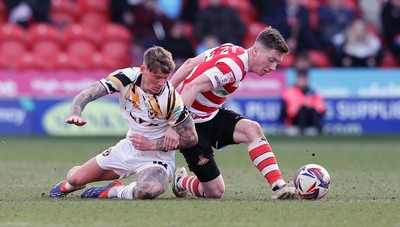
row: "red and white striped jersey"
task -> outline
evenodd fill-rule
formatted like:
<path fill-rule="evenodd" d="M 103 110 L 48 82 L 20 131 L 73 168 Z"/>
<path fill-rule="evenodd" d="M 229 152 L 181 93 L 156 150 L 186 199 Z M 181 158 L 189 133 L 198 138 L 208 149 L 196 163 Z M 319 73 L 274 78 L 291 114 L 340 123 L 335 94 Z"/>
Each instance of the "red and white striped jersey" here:
<path fill-rule="evenodd" d="M 119 92 L 119 98 L 121 114 L 128 124 L 129 128 L 127 135 L 128 136 L 134 133 L 141 134 L 148 138 L 153 140 L 163 138 L 169 125 L 174 126 L 178 125 L 184 121 L 188 116 L 187 112 L 184 107 L 183 101 L 178 93 L 168 80 L 159 94 L 149 94 L 143 91 L 140 86 L 142 75 L 139 67 L 132 67 L 117 70 L 109 75 L 109 76 L 100 80 L 100 81 L 109 93 Z"/>
<path fill-rule="evenodd" d="M 185 89 L 185 86 L 199 76 L 204 74 L 209 78 L 213 85 L 213 89 L 210 91 L 197 94 L 197 95 L 190 109 L 191 114 L 194 119 L 195 123 L 199 123 L 207 121 L 213 118 L 217 114 L 220 107 L 225 103 L 227 96 L 235 91 L 239 86 L 241 82 L 245 77 L 248 71 L 248 52 L 242 47 L 227 43 L 215 48 L 207 50 L 205 53 L 205 61 L 198 65 L 184 81 L 181 90 Z"/>

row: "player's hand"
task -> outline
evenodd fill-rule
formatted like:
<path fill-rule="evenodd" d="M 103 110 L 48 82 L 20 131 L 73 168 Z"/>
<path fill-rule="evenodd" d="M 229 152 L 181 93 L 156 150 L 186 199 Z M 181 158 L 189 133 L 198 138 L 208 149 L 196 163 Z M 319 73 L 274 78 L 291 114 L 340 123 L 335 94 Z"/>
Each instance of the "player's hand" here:
<path fill-rule="evenodd" d="M 168 128 L 166 131 L 164 139 L 164 149 L 167 150 L 174 150 L 178 147 L 180 138 L 179 134 L 174 130 L 173 131 L 172 127 L 168 127 Z"/>
<path fill-rule="evenodd" d="M 73 115 L 73 116 L 68 117 L 65 121 L 65 122 L 69 124 L 73 124 L 77 126 L 82 126 L 86 124 L 87 123 L 82 117 Z"/>
<path fill-rule="evenodd" d="M 143 151 L 150 151 L 155 150 L 155 146 L 154 141 L 149 140 L 148 138 L 142 135 L 138 134 L 133 134 L 131 135 L 130 136 L 130 140 L 135 149 Z"/>

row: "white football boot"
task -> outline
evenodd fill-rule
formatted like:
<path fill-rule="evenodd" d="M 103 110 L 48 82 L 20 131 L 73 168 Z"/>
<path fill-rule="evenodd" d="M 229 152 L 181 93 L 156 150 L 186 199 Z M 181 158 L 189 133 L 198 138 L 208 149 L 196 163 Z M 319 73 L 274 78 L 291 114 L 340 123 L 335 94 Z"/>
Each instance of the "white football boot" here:
<path fill-rule="evenodd" d="M 289 185 L 291 184 L 286 184 L 282 186 L 282 187 L 272 191 L 271 198 L 271 199 L 276 200 L 289 200 L 298 199 L 298 196 L 296 195 L 296 191 L 294 186 Z"/>
<path fill-rule="evenodd" d="M 176 197 L 181 198 L 183 198 L 187 196 L 188 192 L 186 189 L 180 189 L 177 185 L 178 181 L 181 179 L 182 179 L 188 175 L 186 170 L 184 167 L 180 167 L 175 170 L 174 177 L 172 185 L 172 190 Z"/>

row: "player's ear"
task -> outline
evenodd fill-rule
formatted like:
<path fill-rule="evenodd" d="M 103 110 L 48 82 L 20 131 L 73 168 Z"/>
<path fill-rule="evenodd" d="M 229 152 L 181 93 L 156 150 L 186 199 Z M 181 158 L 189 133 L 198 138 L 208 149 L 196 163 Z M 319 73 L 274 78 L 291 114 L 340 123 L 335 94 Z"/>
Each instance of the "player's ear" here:
<path fill-rule="evenodd" d="M 145 70 L 145 66 L 143 65 L 141 65 L 140 68 L 141 73 L 143 73 Z"/>
<path fill-rule="evenodd" d="M 256 56 L 259 50 L 259 46 L 258 48 L 255 44 L 250 50 L 251 55 L 254 57 Z"/>

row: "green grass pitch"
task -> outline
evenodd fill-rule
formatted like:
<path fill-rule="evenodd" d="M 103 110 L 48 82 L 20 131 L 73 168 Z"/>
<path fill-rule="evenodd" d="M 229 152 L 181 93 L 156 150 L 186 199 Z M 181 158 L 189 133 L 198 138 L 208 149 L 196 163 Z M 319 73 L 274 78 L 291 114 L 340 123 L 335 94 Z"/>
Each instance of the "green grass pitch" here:
<path fill-rule="evenodd" d="M 84 200 L 79 197 L 80 193 L 76 192 L 64 198 L 49 198 L 48 193 L 52 186 L 65 178 L 66 173 L 72 166 L 81 164 L 107 147 L 116 143 L 120 139 L 115 137 L 95 137 L 77 138 L 55 137 L 22 137 L 0 136 L 0 226 L 178 226 L 224 226 L 228 227 L 257 226 L 377 226 L 400 226 L 400 136 L 387 136 L 339 137 L 268 137 L 269 141 L 277 158 L 284 178 L 292 182 L 295 173 L 300 166 L 309 163 L 315 163 L 324 166 L 331 175 L 331 189 L 323 199 L 316 201 L 271 201 L 270 196 L 270 187 L 258 171 L 252 164 L 244 145 L 233 145 L 222 151 L 217 151 L 215 155 L 226 184 L 226 192 L 223 198 L 219 200 L 200 199 L 192 197 L 184 199 L 175 198 L 171 190 L 155 200 L 137 201 L 126 201 L 115 199 L 94 199 Z M 182 155 L 177 151 L 177 166 L 185 165 Z M 132 181 L 133 176 L 122 181 L 126 183 Z M 104 185 L 108 182 L 90 184 L 93 185 Z"/>

